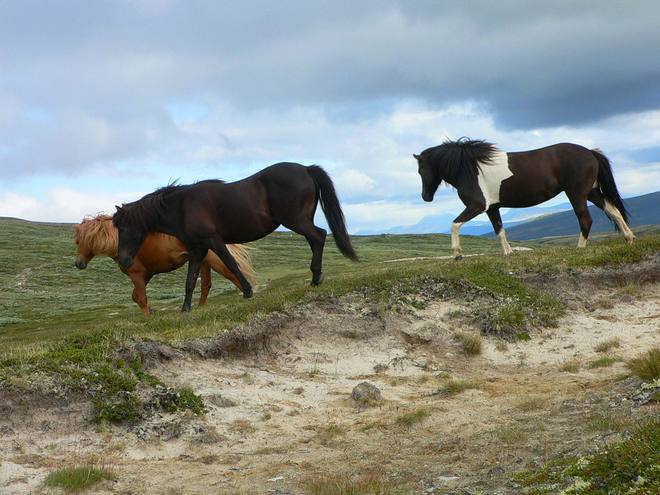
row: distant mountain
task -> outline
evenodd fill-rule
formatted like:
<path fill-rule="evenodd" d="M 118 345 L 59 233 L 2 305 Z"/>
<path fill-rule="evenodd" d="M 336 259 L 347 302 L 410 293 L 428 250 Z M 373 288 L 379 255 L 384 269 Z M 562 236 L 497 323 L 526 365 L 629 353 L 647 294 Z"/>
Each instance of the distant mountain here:
<path fill-rule="evenodd" d="M 402 234 L 450 233 L 453 220 L 461 211 L 452 211 L 454 212 L 425 216 L 415 225 L 393 227 L 387 230 L 363 230 L 356 232 L 357 235 Z M 540 206 L 521 209 L 502 209 L 502 216 L 506 228 L 526 222 L 533 218 L 537 218 L 570 208 L 570 204 L 564 203 L 553 206 Z M 492 225 L 484 214 L 465 224 L 461 230 L 461 234 L 472 235 L 480 235 L 493 233 Z"/>
<path fill-rule="evenodd" d="M 555 213 L 511 226 L 505 224 L 507 236 L 510 240 L 527 240 L 553 236 L 578 235 L 579 229 L 576 217 L 572 209 L 571 210 Z M 630 227 L 645 225 L 660 225 L 660 191 L 623 200 L 630 214 Z M 589 208 L 593 221 L 591 232 L 595 233 L 613 231 L 613 225 L 605 214 L 592 204 Z"/>

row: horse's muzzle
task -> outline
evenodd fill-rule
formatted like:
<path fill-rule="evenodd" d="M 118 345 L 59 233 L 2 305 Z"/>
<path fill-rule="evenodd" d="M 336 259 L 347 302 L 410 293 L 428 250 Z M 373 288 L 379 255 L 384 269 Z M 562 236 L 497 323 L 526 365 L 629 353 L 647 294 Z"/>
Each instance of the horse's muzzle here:
<path fill-rule="evenodd" d="M 128 255 L 118 256 L 117 260 L 120 266 L 125 269 L 129 269 L 132 265 L 134 261 L 132 257 Z"/>
<path fill-rule="evenodd" d="M 81 269 L 79 270 L 85 269 L 87 265 L 83 258 L 76 258 L 75 263 L 76 268 Z"/>
<path fill-rule="evenodd" d="M 422 199 L 427 202 L 429 202 L 433 201 L 433 196 L 434 195 L 423 192 L 422 195 Z"/>

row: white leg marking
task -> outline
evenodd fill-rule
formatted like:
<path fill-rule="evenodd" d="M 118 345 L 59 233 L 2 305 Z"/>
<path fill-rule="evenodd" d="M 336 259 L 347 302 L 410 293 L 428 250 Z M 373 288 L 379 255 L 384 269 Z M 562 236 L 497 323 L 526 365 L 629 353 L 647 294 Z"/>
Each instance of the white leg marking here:
<path fill-rule="evenodd" d="M 460 227 L 464 224 L 461 222 L 452 223 L 451 238 L 451 245 L 454 256 L 459 256 L 461 253 L 459 233 Z"/>
<path fill-rule="evenodd" d="M 587 244 L 587 238 L 584 237 L 582 233 L 580 233 L 577 247 L 580 248 L 586 248 Z"/>
<path fill-rule="evenodd" d="M 504 255 L 509 255 L 513 253 L 513 251 L 507 240 L 504 227 L 499 232 L 498 236 L 500 240 Z"/>
<path fill-rule="evenodd" d="M 604 209 L 607 215 L 615 221 L 628 243 L 632 243 L 635 239 L 634 233 L 632 231 L 626 223 L 618 209 L 611 203 L 605 199 Z"/>

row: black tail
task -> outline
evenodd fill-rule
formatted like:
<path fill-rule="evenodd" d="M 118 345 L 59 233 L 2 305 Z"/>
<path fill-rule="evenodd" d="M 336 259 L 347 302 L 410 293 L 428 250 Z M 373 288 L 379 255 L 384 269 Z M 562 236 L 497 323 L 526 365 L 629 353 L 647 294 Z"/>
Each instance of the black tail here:
<path fill-rule="evenodd" d="M 333 234 L 337 246 L 344 255 L 354 261 L 358 259 L 350 240 L 345 223 L 345 219 L 332 181 L 328 174 L 319 166 L 313 165 L 306 168 L 314 181 L 319 192 L 319 197 L 322 208 L 329 226 Z"/>
<path fill-rule="evenodd" d="M 608 159 L 599 149 L 590 150 L 597 160 L 599 165 L 598 172 L 598 185 L 603 196 L 618 209 L 626 223 L 628 223 L 628 212 L 620 195 L 614 180 L 611 164 Z M 618 229 L 618 225 L 616 225 L 617 231 Z"/>

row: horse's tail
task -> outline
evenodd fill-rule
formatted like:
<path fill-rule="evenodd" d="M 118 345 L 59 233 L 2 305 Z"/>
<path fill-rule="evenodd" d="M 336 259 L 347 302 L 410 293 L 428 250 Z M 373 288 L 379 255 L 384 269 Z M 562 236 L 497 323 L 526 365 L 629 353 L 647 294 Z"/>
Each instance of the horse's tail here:
<path fill-rule="evenodd" d="M 354 261 L 358 260 L 357 255 L 351 243 L 347 230 L 344 216 L 333 183 L 331 179 L 324 169 L 317 165 L 313 165 L 306 168 L 309 174 L 315 183 L 317 188 L 320 202 L 328 224 L 333 234 L 335 242 L 342 254 Z"/>
<path fill-rule="evenodd" d="M 234 258 L 240 270 L 250 283 L 253 286 L 256 282 L 256 273 L 252 265 L 249 252 L 250 248 L 247 246 L 240 244 L 227 244 L 227 248 Z M 213 270 L 228 278 L 233 281 L 234 277 L 217 255 L 211 250 L 209 250 L 205 259 L 205 260 Z"/>
<path fill-rule="evenodd" d="M 621 197 L 615 182 L 611 165 L 608 158 L 598 148 L 590 150 L 598 162 L 598 176 L 597 180 L 599 188 L 605 199 L 614 205 L 618 209 L 626 223 L 628 223 L 628 212 Z M 615 223 L 617 230 L 619 229 L 619 225 Z"/>

